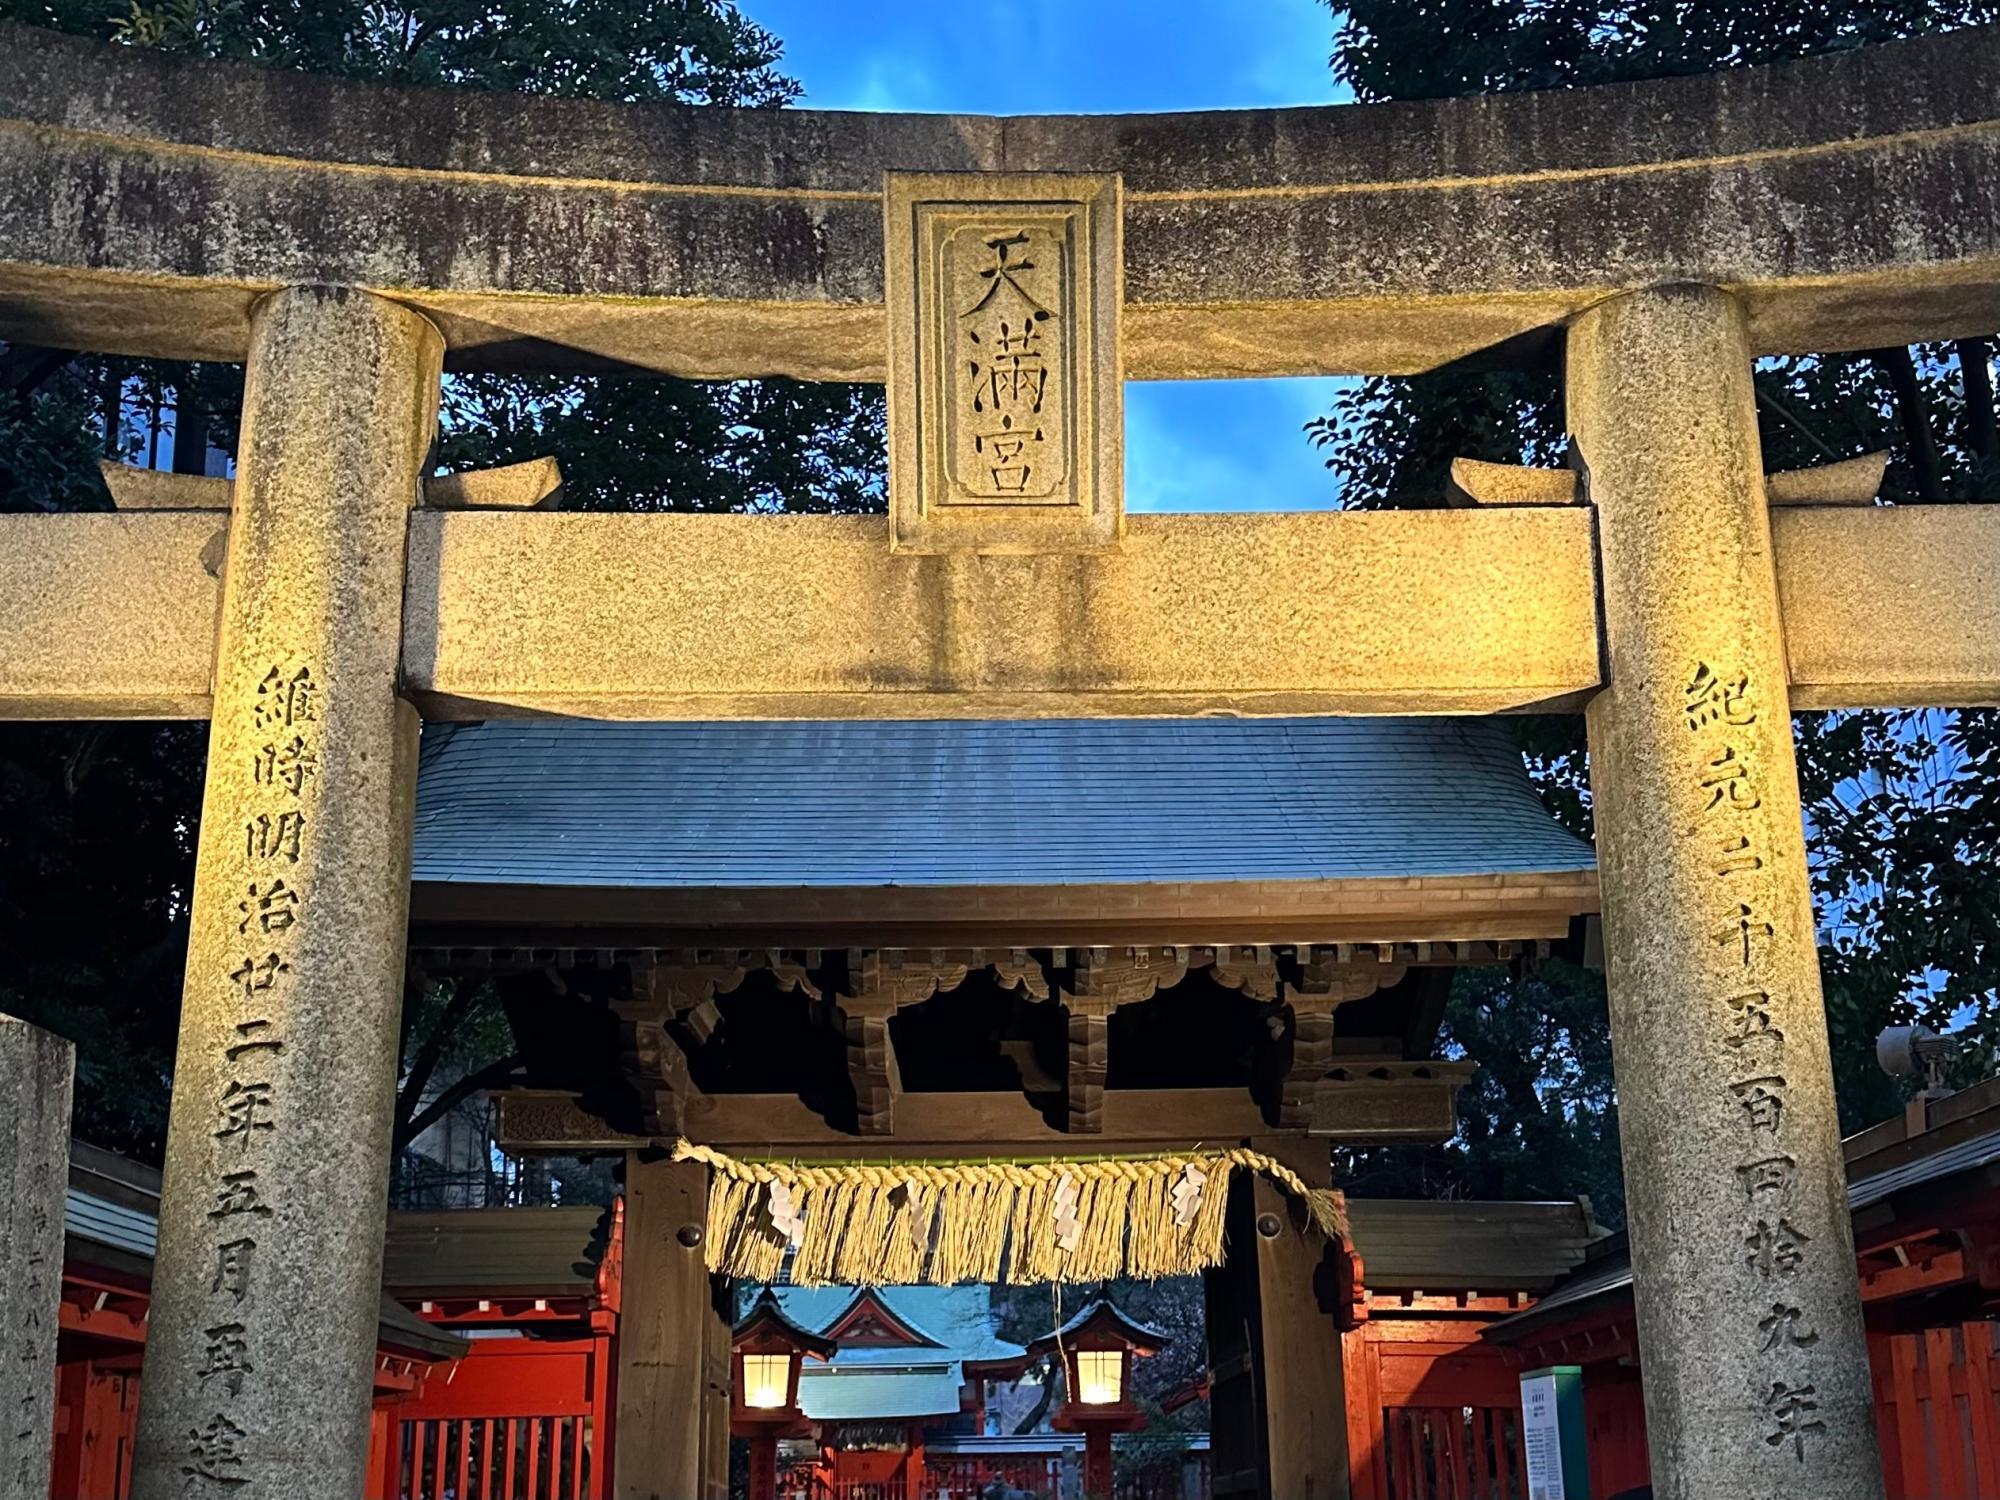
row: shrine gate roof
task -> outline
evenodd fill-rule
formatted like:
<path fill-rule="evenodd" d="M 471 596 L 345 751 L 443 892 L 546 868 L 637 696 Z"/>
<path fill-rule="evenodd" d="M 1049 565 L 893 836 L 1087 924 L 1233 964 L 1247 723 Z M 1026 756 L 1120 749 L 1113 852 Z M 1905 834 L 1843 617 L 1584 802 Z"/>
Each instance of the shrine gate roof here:
<path fill-rule="evenodd" d="M 1591 870 L 1594 853 L 1542 809 L 1505 725 L 1464 719 L 1278 719 L 988 722 L 626 723 L 510 721 L 426 729 L 414 838 L 417 882 L 618 887 L 839 887 L 1356 879 Z"/>

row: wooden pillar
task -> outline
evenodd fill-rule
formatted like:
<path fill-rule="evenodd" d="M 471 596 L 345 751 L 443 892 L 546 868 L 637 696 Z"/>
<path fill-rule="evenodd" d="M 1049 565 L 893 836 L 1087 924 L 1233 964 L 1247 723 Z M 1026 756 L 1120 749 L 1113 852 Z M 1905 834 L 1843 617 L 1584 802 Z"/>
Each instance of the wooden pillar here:
<path fill-rule="evenodd" d="M 1788 682 L 1744 313 L 1728 293 L 1680 285 L 1615 297 L 1577 318 L 1568 335 L 1568 415 L 1599 529 L 1608 682 L 1587 713 L 1637 1321 L 1655 1494 L 1662 1500 L 1711 1500 L 1719 1495 L 1879 1498 L 1882 1484 L 1823 1005 L 1788 697 Z"/>
<path fill-rule="evenodd" d="M 1087 1500 L 1110 1500 L 1114 1493 L 1115 1477 L 1112 1449 L 1112 1434 L 1109 1426 L 1093 1422 L 1086 1427 L 1083 1487 Z"/>
<path fill-rule="evenodd" d="M 920 1424 L 911 1423 L 908 1430 L 907 1454 L 904 1473 L 905 1500 L 923 1500 L 926 1460 L 926 1453 L 923 1429 Z"/>
<path fill-rule="evenodd" d="M 749 1500 L 777 1500 L 778 1490 L 777 1436 L 769 1430 L 756 1431 L 748 1440 L 748 1482 L 747 1489 Z"/>
<path fill-rule="evenodd" d="M 726 1500 L 728 1489 L 731 1326 L 728 1283 L 707 1273 L 702 1240 L 706 1221 L 707 1169 L 699 1164 L 646 1160 L 632 1152 L 626 1161 L 624 1290 L 619 1338 L 612 1494 L 615 1500 Z"/>
<path fill-rule="evenodd" d="M 1204 1278 L 1213 1387 L 1212 1414 L 1213 1492 L 1217 1500 L 1233 1495 L 1278 1500 L 1307 1495 L 1341 1500 L 1350 1493 L 1341 1333 L 1336 1320 L 1340 1283 L 1335 1248 L 1307 1227 L 1298 1206 L 1264 1178 L 1237 1173 L 1229 1206 L 1228 1259 Z M 1291 1139 L 1252 1142 L 1319 1187 L 1331 1180 L 1323 1146 Z"/>
<path fill-rule="evenodd" d="M 59 1311 L 63 1276 L 64 1198 L 67 1190 L 74 1049 L 68 1041 L 12 1017 L 0 1016 L 0 1500 L 44 1500 L 50 1489 Z"/>
<path fill-rule="evenodd" d="M 405 951 L 418 718 L 398 695 L 406 533 L 435 426 L 443 341 L 423 317 L 364 291 L 308 286 L 266 296 L 253 312 L 238 460 L 228 531 L 208 756 L 141 1402 L 134 1494 L 140 1500 L 360 1495 L 367 1457 Z"/>

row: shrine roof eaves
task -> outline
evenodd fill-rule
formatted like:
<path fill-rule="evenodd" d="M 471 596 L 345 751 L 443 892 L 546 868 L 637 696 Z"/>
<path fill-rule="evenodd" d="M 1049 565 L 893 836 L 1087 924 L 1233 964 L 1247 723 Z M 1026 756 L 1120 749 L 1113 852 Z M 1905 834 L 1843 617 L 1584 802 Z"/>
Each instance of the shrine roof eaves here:
<path fill-rule="evenodd" d="M 982 887 L 1397 878 L 1591 871 L 1593 850 L 1549 818 L 1528 780 L 1506 725 L 1477 719 L 1331 719 L 628 723 L 534 720 L 427 728 L 419 783 L 414 878 L 418 884 L 630 888 Z"/>

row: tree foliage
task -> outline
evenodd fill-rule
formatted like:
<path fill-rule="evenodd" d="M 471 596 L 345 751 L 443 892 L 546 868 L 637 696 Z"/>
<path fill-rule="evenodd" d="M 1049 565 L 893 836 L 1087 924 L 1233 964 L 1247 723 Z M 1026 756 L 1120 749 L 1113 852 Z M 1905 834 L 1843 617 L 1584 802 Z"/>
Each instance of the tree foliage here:
<path fill-rule="evenodd" d="M 2000 1022 L 1992 1013 L 2000 974 L 2000 881 L 1993 782 L 2000 718 L 1984 712 L 1802 714 L 1795 718 L 1821 937 L 1821 956 L 1843 1124 L 1853 1130 L 1895 1110 L 1902 1096 L 1873 1063 L 1871 1040 L 1882 1025 L 1919 1019 L 1937 1027 L 1970 1017 L 1961 1081 L 1991 1072 Z M 1333 74 L 1367 102 L 1599 84 L 1774 62 L 1992 20 L 2000 6 L 1927 0 L 1616 4 L 1575 0 L 1360 0 L 1339 4 Z M 1378 1152 L 1356 1163 L 1359 1181 L 1386 1192 L 1539 1196 L 1589 1190 L 1609 1222 L 1618 1222 L 1616 1123 L 1601 981 L 1553 967 L 1524 981 L 1463 975 L 1449 1007 L 1444 1037 L 1481 1063 L 1458 1140 L 1434 1152 Z M 1882 496 L 1892 504 L 1994 498 L 2000 467 L 1993 436 L 1990 341 L 1765 360 L 1755 376 L 1766 467 L 1795 468 L 1889 448 L 1893 458 Z M 1363 380 L 1307 428 L 1354 508 L 1438 505 L 1453 457 L 1553 466 L 1566 460 L 1559 373 L 1553 360 L 1532 368 Z M 1587 768 L 1579 719 L 1523 720 L 1524 751 L 1553 813 L 1578 832 L 1589 832 Z"/>
<path fill-rule="evenodd" d="M 0 725 L 0 1005 L 79 1042 L 78 1132 L 105 1145 L 157 1159 L 165 1129 L 206 739 L 198 725 Z M 777 107 L 795 100 L 800 86 L 779 69 L 780 43 L 725 0 L 174 0 L 0 0 L 0 19 L 201 56 L 356 78 L 627 101 Z M 702 383 L 634 373 L 598 376 L 451 376 L 445 384 L 438 461 L 453 470 L 555 454 L 564 470 L 567 506 L 608 510 L 878 510 L 883 508 L 883 414 L 879 390 L 778 380 Z M 100 456 L 198 471 L 207 449 L 234 449 L 242 369 L 0 346 L 0 510 L 65 511 L 109 508 L 95 465 Z M 477 1081 L 504 1071 L 509 1038 L 490 986 L 418 984 L 407 999 L 399 1145 Z"/>

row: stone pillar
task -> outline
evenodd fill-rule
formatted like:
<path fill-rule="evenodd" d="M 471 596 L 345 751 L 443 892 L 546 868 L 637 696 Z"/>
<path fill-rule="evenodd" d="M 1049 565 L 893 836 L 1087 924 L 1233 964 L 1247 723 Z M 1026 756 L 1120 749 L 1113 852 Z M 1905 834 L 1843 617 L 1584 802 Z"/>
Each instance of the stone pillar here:
<path fill-rule="evenodd" d="M 706 1220 L 708 1169 L 697 1163 L 647 1159 L 631 1152 L 626 1165 L 625 1272 L 617 1378 L 612 1495 L 615 1500 L 724 1500 L 728 1493 L 731 1350 L 730 1283 L 707 1272 L 702 1241 Z"/>
<path fill-rule="evenodd" d="M 1662 1500 L 1762 1497 L 1880 1497 L 1882 1485 L 1833 1092 L 1788 703 L 1788 684 L 1743 313 L 1730 296 L 1708 287 L 1670 287 L 1618 297 L 1577 318 L 1568 337 L 1568 415 L 1598 518 L 1609 685 L 1587 709 L 1614 1048 L 1654 1493 Z"/>
<path fill-rule="evenodd" d="M 443 344 L 423 318 L 368 293 L 312 287 L 272 294 L 255 309 L 225 575 L 206 781 L 141 1409 L 134 1493 L 137 1499 L 359 1497 L 367 1453 L 406 933 L 417 716 L 397 695 L 407 519 L 434 431 Z"/>
<path fill-rule="evenodd" d="M 68 1042 L 14 1018 L 0 1014 L 0 1500 L 47 1500 L 51 1479 L 56 1353 L 63 1264 L 64 1198 L 67 1187 L 74 1049 Z"/>

